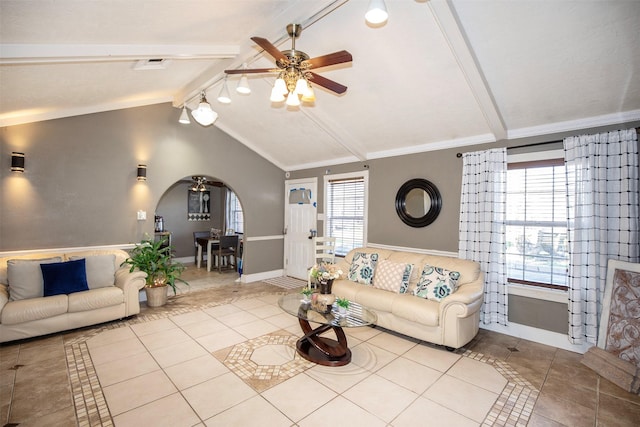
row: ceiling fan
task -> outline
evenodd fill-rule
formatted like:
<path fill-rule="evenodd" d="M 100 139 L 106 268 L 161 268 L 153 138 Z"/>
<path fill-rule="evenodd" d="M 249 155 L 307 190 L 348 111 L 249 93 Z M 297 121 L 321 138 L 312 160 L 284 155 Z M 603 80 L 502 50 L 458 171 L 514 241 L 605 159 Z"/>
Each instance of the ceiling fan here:
<path fill-rule="evenodd" d="M 203 176 L 192 176 L 192 180 L 183 179 L 178 182 L 184 184 L 188 184 L 191 186 L 190 189 L 192 191 L 205 191 L 208 189 L 207 186 L 220 187 L 224 187 L 224 183 L 220 181 L 215 181 L 207 179 L 207 177 Z"/>
<path fill-rule="evenodd" d="M 277 68 L 241 69 L 225 70 L 226 74 L 280 73 L 272 91 L 271 102 L 283 102 L 287 96 L 287 105 L 298 105 L 300 104 L 290 104 L 290 100 L 294 102 L 299 98 L 293 99 L 292 95 L 302 95 L 302 101 L 313 101 L 315 97 L 311 88 L 310 82 L 323 87 L 337 94 L 345 93 L 348 87 L 317 74 L 310 70 L 353 61 L 352 54 L 344 50 L 317 57 L 311 58 L 305 53 L 295 48 L 295 39 L 301 34 L 302 26 L 298 24 L 288 24 L 287 33 L 291 38 L 292 46 L 290 50 L 279 51 L 274 45 L 264 38 L 256 37 L 250 39 L 272 56 L 276 61 Z"/>

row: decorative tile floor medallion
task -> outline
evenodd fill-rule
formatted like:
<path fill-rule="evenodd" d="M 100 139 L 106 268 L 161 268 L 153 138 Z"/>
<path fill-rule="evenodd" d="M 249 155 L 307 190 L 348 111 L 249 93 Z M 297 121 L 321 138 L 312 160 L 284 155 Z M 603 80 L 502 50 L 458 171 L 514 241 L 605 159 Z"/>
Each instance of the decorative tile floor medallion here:
<path fill-rule="evenodd" d="M 284 332 L 261 336 L 212 354 L 255 390 L 259 392 L 266 390 L 315 366 L 315 364 L 302 358 L 296 351 L 296 342 L 299 337 Z"/>

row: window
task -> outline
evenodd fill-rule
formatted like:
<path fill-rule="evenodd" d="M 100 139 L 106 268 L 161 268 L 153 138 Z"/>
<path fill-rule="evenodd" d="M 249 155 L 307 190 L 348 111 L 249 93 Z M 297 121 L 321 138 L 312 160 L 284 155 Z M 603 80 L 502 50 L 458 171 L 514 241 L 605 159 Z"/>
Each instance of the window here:
<path fill-rule="evenodd" d="M 353 248 L 364 246 L 366 241 L 366 221 L 367 207 L 368 173 L 360 173 L 325 176 L 325 236 L 336 238 L 336 244 L 335 255 L 344 256 Z"/>
<path fill-rule="evenodd" d="M 242 207 L 239 200 L 234 192 L 228 189 L 227 194 L 227 230 L 231 229 L 238 233 L 243 233 L 243 225 L 244 223 Z"/>
<path fill-rule="evenodd" d="M 527 162 L 509 163 L 507 175 L 507 211 L 506 215 L 507 271 L 509 282 L 561 289 L 566 289 L 568 260 L 567 247 L 567 210 L 566 181 L 564 161 L 561 159 L 539 160 Z"/>

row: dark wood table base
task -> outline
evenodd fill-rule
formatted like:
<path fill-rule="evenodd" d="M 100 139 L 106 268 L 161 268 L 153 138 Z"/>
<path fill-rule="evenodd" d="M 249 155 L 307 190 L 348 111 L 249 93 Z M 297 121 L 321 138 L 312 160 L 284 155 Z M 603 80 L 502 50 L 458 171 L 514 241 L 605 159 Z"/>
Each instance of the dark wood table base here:
<path fill-rule="evenodd" d="M 322 325 L 314 329 L 312 328 L 307 320 L 299 318 L 300 325 L 305 335 L 297 341 L 296 347 L 299 354 L 305 359 L 323 366 L 344 366 L 351 362 L 351 351 L 348 349 L 346 336 L 342 328 L 338 326 L 328 325 Z M 338 340 L 319 336 L 331 329 L 334 331 Z"/>

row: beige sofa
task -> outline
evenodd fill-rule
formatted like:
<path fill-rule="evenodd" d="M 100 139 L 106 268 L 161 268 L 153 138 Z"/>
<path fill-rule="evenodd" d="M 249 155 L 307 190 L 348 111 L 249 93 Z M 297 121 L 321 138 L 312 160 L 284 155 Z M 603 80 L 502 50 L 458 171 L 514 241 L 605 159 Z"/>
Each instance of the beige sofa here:
<path fill-rule="evenodd" d="M 128 266 L 119 267 L 128 256 L 127 252 L 120 250 L 86 250 L 61 253 L 34 253 L 0 258 L 0 342 L 4 342 L 32 337 L 87 326 L 131 316 L 140 312 L 139 291 L 145 286 L 146 273 L 137 271 L 130 274 Z M 43 297 L 43 281 L 40 263 L 52 263 L 84 259 L 88 290 Z M 64 276 L 57 281 L 65 281 Z"/>
<path fill-rule="evenodd" d="M 349 299 L 375 311 L 378 317 L 377 325 L 418 339 L 452 348 L 460 348 L 473 339 L 479 330 L 479 311 L 483 301 L 483 274 L 477 262 L 455 258 L 373 248 L 358 248 L 349 252 L 344 259 L 335 264 L 345 273 L 342 278 L 334 281 L 332 291 L 336 296 Z M 381 260 L 388 260 L 397 263 L 411 263 L 413 267 L 409 283 L 409 293 L 398 293 L 351 281 L 345 278 L 356 252 L 378 254 L 378 266 Z M 457 290 L 438 302 L 410 294 L 416 287 L 425 264 L 443 268 L 460 273 Z M 373 284 L 376 278 L 374 269 Z"/>

